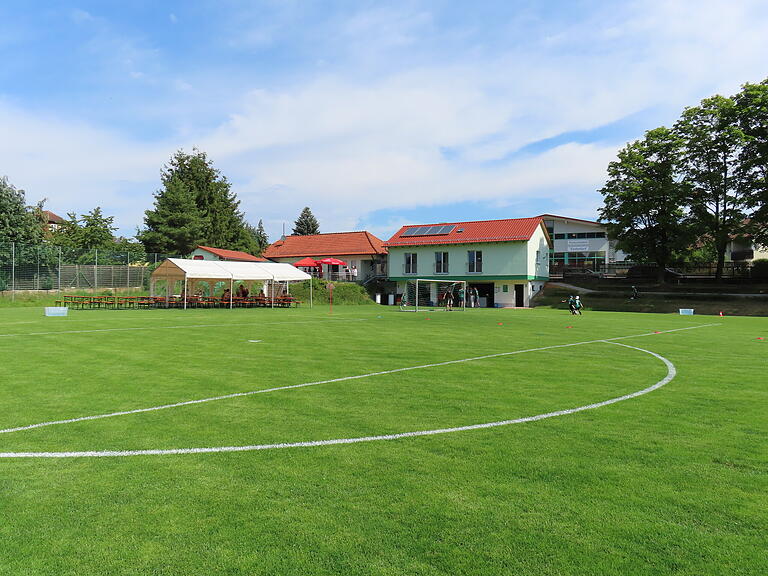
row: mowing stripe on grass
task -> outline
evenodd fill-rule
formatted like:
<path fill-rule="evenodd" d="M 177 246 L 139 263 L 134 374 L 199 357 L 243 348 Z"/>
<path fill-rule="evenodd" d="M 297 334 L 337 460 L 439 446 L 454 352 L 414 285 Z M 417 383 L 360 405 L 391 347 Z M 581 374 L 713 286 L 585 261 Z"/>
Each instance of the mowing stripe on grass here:
<path fill-rule="evenodd" d="M 401 368 L 358 375 L 270 388 L 229 394 L 150 407 L 51 421 L 10 428 L 0 430 L 0 434 L 24 431 L 49 426 L 87 421 L 155 411 L 259 394 L 353 380 L 402 372 L 443 366 L 546 350 L 584 345 L 638 337 L 642 337 L 719 325 L 720 324 L 708 324 L 690 327 L 674 329 L 661 332 L 645 333 L 604 339 L 600 339 L 499 353 Z"/>
<path fill-rule="evenodd" d="M 212 397 L 156 406 L 60 420 L 44 422 L 0 430 L 0 434 L 24 431 L 50 426 L 80 422 L 161 410 L 259 394 L 353 380 L 421 369 L 437 367 L 533 352 L 605 342 L 611 342 L 623 339 L 656 335 L 719 325 L 720 324 L 707 324 L 684 328 L 672 329 L 661 332 L 645 333 L 611 338 L 586 341 L 492 354 L 474 357 L 395 369 L 325 380 L 251 391 L 234 393 Z"/>
<path fill-rule="evenodd" d="M 0 337 L 17 337 L 34 336 L 55 335 L 78 334 L 114 332 L 139 331 L 170 329 L 200 328 L 221 327 L 244 326 L 282 325 L 316 323 L 328 321 L 331 322 L 353 322 L 368 321 L 364 318 L 352 319 L 343 319 L 345 318 L 333 319 L 329 318 L 309 321 L 285 322 L 265 322 L 216 324 L 159 326 L 119 328 L 75 330 L 67 331 L 53 331 L 41 332 L 0 334 Z"/>
<path fill-rule="evenodd" d="M 676 376 L 676 368 L 669 360 L 658 354 L 644 349 L 612 341 L 614 338 L 570 345 L 575 345 L 601 342 L 620 346 L 646 353 L 662 361 L 667 366 L 667 375 L 660 381 L 644 389 L 618 397 L 588 405 L 531 416 L 514 419 L 447 428 L 407 432 L 383 435 L 285 443 L 237 446 L 136 450 L 73 451 L 69 452 L 10 452 L 0 453 L 0 458 L 66 458 L 144 456 L 151 455 L 179 455 L 253 451 L 288 448 L 301 448 L 327 446 L 418 437 L 483 429 L 536 421 L 598 408 L 644 395 L 665 385 Z M 569 345 L 562 345 L 549 348 L 565 347 Z"/>

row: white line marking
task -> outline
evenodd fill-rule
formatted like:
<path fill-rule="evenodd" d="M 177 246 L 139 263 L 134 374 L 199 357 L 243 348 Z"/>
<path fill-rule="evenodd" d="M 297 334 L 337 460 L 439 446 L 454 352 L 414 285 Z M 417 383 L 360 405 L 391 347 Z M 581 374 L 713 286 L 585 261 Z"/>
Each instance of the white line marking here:
<path fill-rule="evenodd" d="M 529 352 L 560 348 L 603 342 L 626 347 L 647 353 L 661 360 L 668 367 L 668 374 L 664 379 L 643 390 L 605 401 L 576 408 L 512 420 L 479 424 L 460 427 L 357 438 L 246 446 L 176 449 L 112 451 L 54 452 L 8 452 L 0 453 L 0 458 L 54 458 L 184 454 L 247 451 L 281 448 L 321 446 L 336 444 L 344 444 L 455 432 L 527 422 L 593 409 L 646 394 L 663 386 L 675 377 L 676 370 L 673 364 L 665 358 L 651 351 L 615 342 L 617 340 L 640 337 L 720 325 L 716 323 L 671 330 L 618 337 L 509 352 L 406 368 L 308 383 L 234 394 L 155 407 L 35 424 L 27 426 L 0 430 L 0 434 L 26 430 L 58 424 L 62 424 L 158 410 L 173 407 L 195 404 L 222 399 L 343 381 L 430 367 L 441 366 L 489 358 L 501 357 Z"/>
<path fill-rule="evenodd" d="M 10 452 L 0 453 L 0 458 L 66 458 L 89 457 L 114 457 L 156 455 L 174 455 L 254 451 L 274 449 L 314 447 L 398 439 L 476 430 L 536 421 L 598 408 L 647 394 L 665 385 L 676 376 L 675 366 L 668 360 L 659 354 L 640 348 L 606 340 L 597 340 L 596 342 L 604 342 L 640 351 L 651 355 L 662 361 L 667 366 L 667 375 L 660 381 L 644 389 L 608 400 L 574 408 L 514 419 L 447 428 L 406 432 L 384 435 L 297 442 L 238 446 L 137 450 L 76 451 L 68 452 Z"/>
<path fill-rule="evenodd" d="M 684 328 L 673 329 L 662 332 L 657 332 L 586 341 L 499 353 L 467 358 L 414 366 L 318 381 L 297 384 L 252 391 L 241 392 L 156 406 L 74 418 L 45 422 L 4 429 L 0 429 L 0 434 L 5 434 L 56 425 L 73 423 L 162 410 L 246 396 L 307 387 L 366 378 L 428 368 L 437 367 L 533 352 L 605 342 L 631 338 L 649 336 L 712 326 L 720 324 L 708 324 Z"/>
<path fill-rule="evenodd" d="M 258 343 L 262 342 L 262 340 L 248 340 L 249 343 Z"/>

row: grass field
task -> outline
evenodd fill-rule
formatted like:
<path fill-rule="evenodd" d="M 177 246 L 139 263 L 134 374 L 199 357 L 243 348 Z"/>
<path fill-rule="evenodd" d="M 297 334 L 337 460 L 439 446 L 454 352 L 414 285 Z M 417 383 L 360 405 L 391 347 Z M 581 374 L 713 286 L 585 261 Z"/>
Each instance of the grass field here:
<path fill-rule="evenodd" d="M 44 318 L 40 308 L 0 309 L 0 453 L 0 570 L 1 575 L 179 574 L 382 575 L 617 574 L 768 574 L 768 319 L 595 312 L 577 318 L 552 309 L 403 313 L 384 307 L 347 307 L 333 309 L 239 310 L 72 311 L 68 318 Z M 424 436 L 308 447 L 284 447 L 220 453 L 86 456 L 71 453 L 265 446 L 435 430 L 522 418 L 585 406 L 642 390 L 673 376 L 669 383 L 647 394 L 590 410 L 528 422 Z M 137 413 L 10 431 L 18 427 L 308 383 L 316 384 Z M 75 457 L 39 458 L 41 452 Z"/>

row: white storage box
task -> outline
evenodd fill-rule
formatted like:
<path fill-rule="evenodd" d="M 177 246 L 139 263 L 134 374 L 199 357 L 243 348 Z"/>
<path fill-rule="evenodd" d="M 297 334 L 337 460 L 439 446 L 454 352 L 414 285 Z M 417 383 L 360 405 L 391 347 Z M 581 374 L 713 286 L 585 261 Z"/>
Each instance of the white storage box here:
<path fill-rule="evenodd" d="M 68 307 L 45 307 L 45 316 L 68 316 Z"/>

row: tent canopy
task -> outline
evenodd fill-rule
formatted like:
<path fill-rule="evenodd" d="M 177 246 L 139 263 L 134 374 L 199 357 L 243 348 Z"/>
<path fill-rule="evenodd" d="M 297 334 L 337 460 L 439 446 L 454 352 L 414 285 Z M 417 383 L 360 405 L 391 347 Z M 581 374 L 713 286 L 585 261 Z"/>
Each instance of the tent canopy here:
<path fill-rule="evenodd" d="M 215 261 L 169 258 L 162 263 L 152 274 L 153 279 L 200 279 L 221 281 L 228 280 L 261 281 L 271 280 L 280 282 L 287 281 L 298 281 L 311 279 L 310 275 L 289 264 L 283 263 Z"/>

